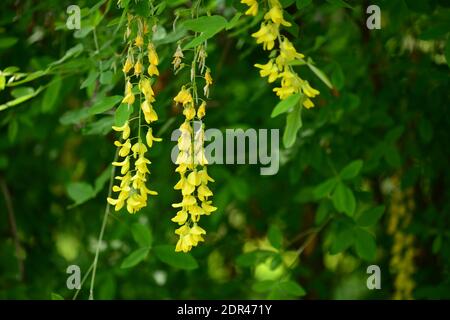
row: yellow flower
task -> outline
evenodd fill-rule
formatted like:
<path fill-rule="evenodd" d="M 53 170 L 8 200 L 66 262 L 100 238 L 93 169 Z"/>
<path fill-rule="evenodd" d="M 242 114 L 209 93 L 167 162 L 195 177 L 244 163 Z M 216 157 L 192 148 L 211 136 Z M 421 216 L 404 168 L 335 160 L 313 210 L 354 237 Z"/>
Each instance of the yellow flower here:
<path fill-rule="evenodd" d="M 200 185 L 197 191 L 198 192 L 198 196 L 201 201 L 203 201 L 207 200 L 208 197 L 213 195 L 212 191 L 205 185 L 203 184 L 201 185 Z"/>
<path fill-rule="evenodd" d="M 135 46 L 140 48 L 141 47 L 142 47 L 144 42 L 142 36 L 138 35 L 135 39 Z"/>
<path fill-rule="evenodd" d="M 255 37 L 258 44 L 262 43 L 263 45 L 263 49 L 266 50 L 272 50 L 273 48 L 278 35 L 278 25 L 270 23 L 262 23 L 261 26 L 260 30 L 252 34 L 252 37 Z"/>
<path fill-rule="evenodd" d="M 201 119 L 205 116 L 206 110 L 206 103 L 204 100 L 199 107 L 197 111 L 197 116 L 200 120 Z"/>
<path fill-rule="evenodd" d="M 213 179 L 208 175 L 206 167 L 205 168 L 197 172 L 197 176 L 198 176 L 201 182 L 201 183 L 206 184 L 209 182 L 214 182 L 214 179 Z"/>
<path fill-rule="evenodd" d="M 182 190 L 182 194 L 183 196 L 192 194 L 193 193 L 195 189 L 195 185 L 191 184 L 184 176 L 185 175 L 181 175 L 180 179 L 176 185 L 174 187 L 175 190 Z"/>
<path fill-rule="evenodd" d="M 180 236 L 180 237 L 176 245 L 175 251 L 178 252 L 182 251 L 186 252 L 190 251 L 193 245 L 193 243 L 192 238 L 190 233 L 190 229 L 187 225 L 183 225 L 183 226 L 179 228 L 174 232 Z"/>
<path fill-rule="evenodd" d="M 157 66 L 159 63 L 159 59 L 156 51 L 153 44 L 151 43 L 149 43 L 148 46 L 148 54 L 149 64 Z"/>
<path fill-rule="evenodd" d="M 126 60 L 122 70 L 125 74 L 129 72 L 133 66 L 133 63 L 129 55 Z"/>
<path fill-rule="evenodd" d="M 213 82 L 213 80 L 210 74 L 210 70 L 208 67 L 205 73 L 205 81 L 206 83 L 203 89 L 204 90 L 204 94 L 207 98 L 209 95 L 209 87 Z"/>
<path fill-rule="evenodd" d="M 195 116 L 196 112 L 194 107 L 193 104 L 190 104 L 184 108 L 183 113 L 185 116 L 187 120 L 192 120 Z"/>
<path fill-rule="evenodd" d="M 159 72 L 156 66 L 157 65 L 150 64 L 147 71 L 150 76 L 157 75 L 155 76 L 159 76 Z"/>
<path fill-rule="evenodd" d="M 153 144 L 153 141 L 159 142 L 162 141 L 162 138 L 157 138 L 153 136 L 152 132 L 152 128 L 150 127 L 147 132 L 146 137 L 146 139 L 147 145 L 151 148 Z"/>
<path fill-rule="evenodd" d="M 178 211 L 176 216 L 171 219 L 171 221 L 178 223 L 180 225 L 182 225 L 187 221 L 188 215 L 187 211 L 183 210 L 179 210 L 181 211 Z"/>
<path fill-rule="evenodd" d="M 269 83 L 274 82 L 278 77 L 278 69 L 276 65 L 277 64 L 274 64 L 272 58 L 268 63 L 263 65 L 259 64 L 255 64 L 255 67 L 260 68 L 260 75 L 261 77 L 265 77 L 267 76 L 269 77 L 268 80 Z"/>
<path fill-rule="evenodd" d="M 135 165 L 136 169 L 139 173 L 144 174 L 149 173 L 149 171 L 147 167 L 147 164 L 151 164 L 151 162 L 143 156 L 140 156 L 137 161 L 136 159 Z"/>
<path fill-rule="evenodd" d="M 138 75 L 142 74 L 143 70 L 143 66 L 141 62 L 139 61 L 135 64 L 134 69 L 134 75 L 136 76 L 140 76 Z"/>
<path fill-rule="evenodd" d="M 241 0 L 241 3 L 246 4 L 250 7 L 249 8 L 245 13 L 247 15 L 249 15 L 256 16 L 258 11 L 258 4 L 257 0 Z"/>
<path fill-rule="evenodd" d="M 176 51 L 173 56 L 174 60 L 173 58 L 172 64 L 174 65 L 174 70 L 178 69 L 180 67 L 182 60 L 180 59 L 184 58 L 184 56 L 181 48 L 180 45 L 178 45 Z"/>
<path fill-rule="evenodd" d="M 141 108 L 144 114 L 145 121 L 148 123 L 150 123 L 158 120 L 158 118 L 157 114 L 150 103 L 146 100 L 143 100 L 145 101 L 141 104 Z"/>
<path fill-rule="evenodd" d="M 127 211 L 130 213 L 134 213 L 146 206 L 146 200 L 143 196 L 136 193 L 133 193 L 127 200 Z"/>
<path fill-rule="evenodd" d="M 315 106 L 314 105 L 314 104 L 311 99 L 308 98 L 304 100 L 303 105 L 305 108 L 309 109 Z"/>
<path fill-rule="evenodd" d="M 279 5 L 275 5 L 265 14 L 264 19 L 268 20 L 272 20 L 275 24 L 281 24 L 288 27 L 292 24 L 283 19 L 283 13 L 281 8 Z"/>
<path fill-rule="evenodd" d="M 183 106 L 189 103 L 193 103 L 193 99 L 188 89 L 185 89 L 184 85 L 177 95 L 174 99 L 175 102 L 177 103 L 181 103 Z"/>
<path fill-rule="evenodd" d="M 308 81 L 303 81 L 302 85 L 302 89 L 303 93 L 305 93 L 308 97 L 313 98 L 317 95 L 318 95 L 321 93 L 317 90 L 312 88 L 309 83 Z"/>
<path fill-rule="evenodd" d="M 119 156 L 124 157 L 126 157 L 130 152 L 131 147 L 131 143 L 129 139 L 123 144 L 119 141 L 115 141 L 114 144 L 118 147 L 120 147 L 119 152 Z"/>
<path fill-rule="evenodd" d="M 113 162 L 112 165 L 115 166 L 121 167 L 121 174 L 123 175 L 127 173 L 129 171 L 130 165 L 129 157 L 126 157 L 123 161 L 119 162 Z"/>
<path fill-rule="evenodd" d="M 283 87 L 278 87 L 273 89 L 274 92 L 279 96 L 281 100 L 283 100 L 294 94 L 295 90 L 295 88 L 291 86 L 281 86 Z"/>
<path fill-rule="evenodd" d="M 149 103 L 151 103 L 155 101 L 154 96 L 154 92 L 151 86 L 150 80 L 146 78 L 142 78 L 139 83 L 139 87 L 140 91 L 144 94 L 146 101 L 147 99 Z"/>
<path fill-rule="evenodd" d="M 134 103 L 135 99 L 135 97 L 132 91 L 133 87 L 129 80 L 128 82 L 127 80 L 125 91 L 125 96 L 123 100 L 122 99 L 122 103 L 127 103 L 125 104 L 131 105 Z"/>
<path fill-rule="evenodd" d="M 276 60 L 277 64 L 280 65 L 285 65 L 292 61 L 296 59 L 300 59 L 304 58 L 304 54 L 298 53 L 292 43 L 286 38 L 284 38 L 282 42 L 280 44 L 280 53 Z"/>
<path fill-rule="evenodd" d="M 208 67 L 205 73 L 205 78 L 206 84 L 210 85 L 213 84 L 213 80 L 210 74 L 210 70 Z"/>
<path fill-rule="evenodd" d="M 117 126 L 112 126 L 112 129 L 115 131 L 122 132 L 122 139 L 126 140 L 127 139 L 129 138 L 130 134 L 130 129 L 128 121 L 126 121 L 123 125 L 119 127 Z"/>
<path fill-rule="evenodd" d="M 140 140 L 139 142 L 137 142 L 133 145 L 131 150 L 133 151 L 133 157 L 136 158 L 138 154 L 141 155 L 145 154 L 146 151 L 147 153 L 147 148 L 144 143 L 143 144 Z"/>
<path fill-rule="evenodd" d="M 211 205 L 212 201 L 205 201 L 207 202 L 202 202 L 202 208 L 204 211 L 206 215 L 208 215 L 217 210 L 217 207 L 215 207 Z"/>

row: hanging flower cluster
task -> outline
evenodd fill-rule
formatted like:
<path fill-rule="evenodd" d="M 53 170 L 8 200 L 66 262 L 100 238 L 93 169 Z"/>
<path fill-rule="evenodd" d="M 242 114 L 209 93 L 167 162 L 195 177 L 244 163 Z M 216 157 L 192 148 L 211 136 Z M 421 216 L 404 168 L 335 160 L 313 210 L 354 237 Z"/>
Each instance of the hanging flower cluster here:
<path fill-rule="evenodd" d="M 414 258 L 416 254 L 414 246 L 414 236 L 406 233 L 406 229 L 410 223 L 412 216 L 411 214 L 415 206 L 412 188 L 404 191 L 401 188 L 399 179 L 396 176 L 392 178 L 392 191 L 389 212 L 387 233 L 393 236 L 393 245 L 391 249 L 391 255 L 390 266 L 391 270 L 395 275 L 395 283 L 394 281 L 395 292 L 393 298 L 397 300 L 413 299 L 412 293 L 415 286 L 413 276 L 415 272 Z"/>
<path fill-rule="evenodd" d="M 155 100 L 151 84 L 151 77 L 159 75 L 158 67 L 159 60 L 147 26 L 140 18 L 136 18 L 130 15 L 128 19 L 128 23 L 125 38 L 128 42 L 128 53 L 122 69 L 125 77 L 125 93 L 122 103 L 128 105 L 129 110 L 132 110 L 135 100 L 135 86 L 139 93 L 139 116 L 129 119 L 121 126 L 112 126 L 113 130 L 121 132 L 123 141 L 115 141 L 114 144 L 119 148 L 118 153 L 122 160 L 113 162 L 113 166 L 120 167 L 120 175 L 114 178 L 121 182 L 113 187 L 113 191 L 119 194 L 116 199 L 108 197 L 107 201 L 118 211 L 125 206 L 129 213 L 135 213 L 147 205 L 148 195 L 157 195 L 156 191 L 149 190 L 146 185 L 147 178 L 150 173 L 148 166 L 151 162 L 146 158 L 146 153 L 152 146 L 154 141 L 161 141 L 161 139 L 153 137 L 152 128 L 148 125 L 159 119 L 152 105 Z M 137 134 L 131 138 L 130 121 L 138 119 Z M 135 38 L 131 39 L 132 25 L 137 29 Z M 147 128 L 145 138 L 141 136 L 141 128 Z M 144 65 L 147 60 L 148 64 L 147 76 L 144 71 Z M 142 114 L 147 125 L 141 125 Z M 137 142 L 132 143 L 133 139 Z"/>
<path fill-rule="evenodd" d="M 271 83 L 281 79 L 281 86 L 272 89 L 282 101 L 295 93 L 303 93 L 303 106 L 306 108 L 312 108 L 314 104 L 311 99 L 320 94 L 319 91 L 311 87 L 308 81 L 302 79 L 292 68 L 292 62 L 303 59 L 304 55 L 297 52 L 292 43 L 284 36 L 280 32 L 280 26 L 288 27 L 292 24 L 284 19 L 282 6 L 278 0 L 269 0 L 269 9 L 264 15 L 264 20 L 261 24 L 260 29 L 251 35 L 256 39 L 257 44 L 262 44 L 264 50 L 275 50 L 269 55 L 274 57 L 269 60 L 266 64 L 255 64 L 255 67 L 259 68 L 261 77 L 268 77 L 268 82 Z M 248 15 L 256 16 L 258 12 L 258 2 L 255 0 L 241 0 L 241 3 L 247 4 L 250 8 L 244 13 Z"/>
<path fill-rule="evenodd" d="M 198 97 L 196 80 L 198 70 L 205 81 L 203 92 L 206 98 L 209 94 L 209 87 L 213 82 L 209 69 L 205 64 L 206 55 L 205 46 L 201 45 L 194 50 L 194 56 L 191 66 L 191 79 L 190 83 L 182 87 L 174 99 L 175 103 L 183 108 L 184 121 L 179 128 L 181 134 L 178 140 L 178 147 L 179 151 L 176 161 L 177 167 L 175 171 L 180 174 L 180 179 L 174 187 L 175 190 L 181 190 L 182 196 L 182 201 L 171 206 L 180 210 L 171 220 L 181 226 L 175 232 L 179 237 L 175 250 L 185 252 L 189 251 L 200 242 L 204 240 L 205 230 L 198 225 L 201 215 L 209 215 L 217 209 L 209 199 L 213 194 L 207 184 L 214 181 L 208 174 L 206 167 L 208 163 L 204 151 L 204 127 L 202 120 L 206 112 L 206 102 Z M 176 72 L 180 67 L 184 56 L 180 47 L 178 46 L 172 63 Z M 199 100 L 203 101 L 198 105 Z"/>

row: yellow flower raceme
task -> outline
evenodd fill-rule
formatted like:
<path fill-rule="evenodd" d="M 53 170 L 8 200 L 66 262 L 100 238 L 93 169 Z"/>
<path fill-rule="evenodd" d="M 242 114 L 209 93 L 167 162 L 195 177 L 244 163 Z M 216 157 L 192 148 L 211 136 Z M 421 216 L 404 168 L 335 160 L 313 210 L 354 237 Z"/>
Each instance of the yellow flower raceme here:
<path fill-rule="evenodd" d="M 183 106 L 183 113 L 185 120 L 180 127 L 180 136 L 178 140 L 178 146 L 179 152 L 176 161 L 177 167 L 175 171 L 180 174 L 180 178 L 174 187 L 175 190 L 181 190 L 182 201 L 171 205 L 179 209 L 175 216 L 171 220 L 181 226 L 175 232 L 179 237 L 175 250 L 178 251 L 188 252 L 201 241 L 204 241 L 203 236 L 207 232 L 198 225 L 201 216 L 210 214 L 216 210 L 209 198 L 213 196 L 213 193 L 207 184 L 214 181 L 207 173 L 206 166 L 208 163 L 204 151 L 204 130 L 202 125 L 199 129 L 194 129 L 191 123 L 197 115 L 198 120 L 204 118 L 206 111 L 206 101 L 202 102 L 196 111 L 194 100 L 191 94 L 191 90 L 183 86 L 178 94 L 175 96 L 174 101 Z M 209 86 L 213 83 L 209 68 L 207 68 L 204 77 L 206 83 L 204 89 L 204 96 L 208 95 Z M 206 52 L 201 56 L 206 58 Z M 204 66 L 204 60 L 199 63 Z M 193 92 L 197 98 L 196 91 Z"/>
<path fill-rule="evenodd" d="M 108 197 L 107 202 L 114 206 L 116 211 L 121 210 L 124 206 L 129 213 L 136 213 L 147 205 L 148 195 L 157 195 L 157 192 L 147 188 L 146 184 L 150 173 L 149 166 L 151 162 L 146 156 L 148 149 L 152 147 L 155 141 L 161 141 L 161 138 L 155 138 L 152 133 L 152 128 L 145 125 L 148 129 L 145 138 L 147 145 L 142 141 L 141 136 L 142 126 L 140 121 L 142 113 L 147 124 L 159 119 L 151 103 L 155 102 L 154 92 L 152 88 L 150 79 L 144 75 L 144 69 L 143 48 L 145 41 L 143 37 L 146 33 L 145 23 L 142 20 L 130 18 L 128 22 L 137 20 L 138 26 L 138 34 L 134 40 L 134 45 L 139 48 L 138 51 L 137 61 L 134 67 L 134 74 L 137 78 L 138 86 L 140 93 L 140 101 L 139 116 L 132 119 L 139 119 L 139 123 L 136 136 L 130 139 L 131 131 L 129 120 L 125 122 L 122 126 L 113 126 L 114 130 L 122 133 L 122 141 L 115 141 L 114 143 L 118 148 L 118 156 L 123 159 L 112 162 L 113 166 L 120 168 L 120 175 L 115 177 L 119 184 L 113 186 L 112 191 L 118 194 L 116 198 Z M 133 92 L 133 86 L 128 73 L 133 67 L 133 62 L 135 58 L 133 54 L 133 49 L 129 49 L 127 58 L 123 67 L 126 82 L 125 89 L 125 94 L 122 102 L 131 105 L 135 103 L 135 95 Z M 156 67 L 159 62 L 155 47 L 149 39 L 147 45 L 149 68 L 154 67 L 156 71 L 148 72 L 152 75 L 158 75 Z M 137 137 L 137 142 L 132 145 L 131 141 Z M 128 44 L 131 48 L 133 44 L 130 40 Z M 126 30 L 131 30 L 129 25 Z"/>
<path fill-rule="evenodd" d="M 271 53 L 271 58 L 267 64 L 255 64 L 255 67 L 259 68 L 261 77 L 268 77 L 268 82 L 271 83 L 276 81 L 281 78 L 281 86 L 272 89 L 282 101 L 283 100 L 297 93 L 303 93 L 302 103 L 305 108 L 312 108 L 314 104 L 311 99 L 318 95 L 320 92 L 312 88 L 308 82 L 300 78 L 292 67 L 294 61 L 299 60 L 303 62 L 304 55 L 298 52 L 290 41 L 279 33 L 280 26 L 288 27 L 292 24 L 284 19 L 282 6 L 278 0 L 269 0 L 269 9 L 264 15 L 264 22 L 262 22 L 259 30 L 252 34 L 258 44 L 262 44 L 264 50 L 268 50 L 277 49 Z M 249 6 L 251 1 L 245 1 Z M 275 45 L 276 42 L 278 44 L 278 50 Z"/>

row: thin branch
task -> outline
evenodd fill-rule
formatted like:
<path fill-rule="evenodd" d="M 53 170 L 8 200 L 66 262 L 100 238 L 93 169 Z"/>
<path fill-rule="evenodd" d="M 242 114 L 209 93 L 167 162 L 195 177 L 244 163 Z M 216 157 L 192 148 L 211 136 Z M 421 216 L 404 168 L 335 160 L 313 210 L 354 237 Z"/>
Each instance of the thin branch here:
<path fill-rule="evenodd" d="M 96 272 L 101 243 L 102 242 L 104 233 L 106 226 L 110 209 L 110 205 L 107 201 L 104 214 L 101 228 L 96 247 L 96 250 L 93 265 L 91 281 L 90 286 L 89 300 L 94 300 L 94 289 Z M 109 184 L 108 197 L 111 197 L 112 192 L 112 188 L 114 180 L 115 167 L 112 165 Z M 118 158 L 118 148 L 114 158 L 114 163 Z"/>
<path fill-rule="evenodd" d="M 0 177 L 0 183 L 3 195 L 4 195 L 6 207 L 7 208 L 9 224 L 11 229 L 11 234 L 14 242 L 15 248 L 15 252 L 17 260 L 19 273 L 19 280 L 24 282 L 24 276 L 25 272 L 24 265 L 21 252 L 22 251 L 19 239 L 18 237 L 17 228 L 14 210 L 10 193 L 5 180 L 3 177 Z"/>

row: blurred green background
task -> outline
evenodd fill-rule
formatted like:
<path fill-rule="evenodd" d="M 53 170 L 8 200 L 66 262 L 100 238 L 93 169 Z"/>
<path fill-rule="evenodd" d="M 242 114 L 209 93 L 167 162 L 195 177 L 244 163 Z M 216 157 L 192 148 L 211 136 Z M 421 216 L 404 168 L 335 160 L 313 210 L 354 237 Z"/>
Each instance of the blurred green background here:
<path fill-rule="evenodd" d="M 177 211 L 170 206 L 181 198 L 173 186 L 179 180 L 169 154 L 174 145 L 169 134 L 181 124 L 183 117 L 171 101 L 188 76 L 186 71 L 174 76 L 170 62 L 179 40 L 184 38 L 182 22 L 190 17 L 191 1 L 154 1 L 158 26 L 154 39 L 161 62 L 154 106 L 160 118 L 153 129 L 165 140 L 151 149 L 151 187 L 159 192 L 144 209 L 132 216 L 125 211 L 110 214 L 99 256 L 94 295 L 96 299 L 204 299 L 296 298 L 313 299 L 450 299 L 450 228 L 449 116 L 450 6 L 447 0 L 395 0 L 373 1 L 313 0 L 281 1 L 292 27 L 282 32 L 328 76 L 334 88 L 330 89 L 306 66 L 296 66 L 298 73 L 321 92 L 313 109 L 302 111 L 302 125 L 291 148 L 281 147 L 280 171 L 274 176 L 260 176 L 259 165 L 211 165 L 208 172 L 216 180 L 211 186 L 218 211 L 201 221 L 207 232 L 206 241 L 188 254 L 174 254 L 176 224 L 170 221 Z M 114 120 L 114 109 L 92 115 L 88 109 L 108 96 L 123 94 L 124 24 L 125 10 L 114 1 L 77 1 L 81 11 L 81 30 L 67 30 L 67 8 L 73 1 L 7 1 L 2 1 L 0 17 L 0 299 L 71 299 L 76 291 L 66 288 L 67 266 L 76 264 L 84 277 L 92 264 L 105 208 L 115 135 L 110 128 Z M 205 121 L 207 128 L 279 128 L 283 135 L 287 116 L 270 117 L 278 99 L 253 65 L 268 61 L 268 52 L 258 47 L 250 34 L 258 30 L 261 18 L 241 15 L 248 8 L 238 1 L 218 0 L 201 2 L 201 13 L 221 15 L 234 24 L 208 40 L 208 63 L 214 80 Z M 382 29 L 368 30 L 366 8 L 372 3 L 381 7 Z M 375 264 L 381 268 L 381 290 L 368 290 L 366 267 Z M 149 1 L 129 1 L 128 10 L 148 18 Z M 141 247 L 151 248 L 131 267 L 125 268 L 124 260 Z M 89 277 L 77 298 L 88 299 Z M 180 27 L 172 30 L 175 19 Z"/>

